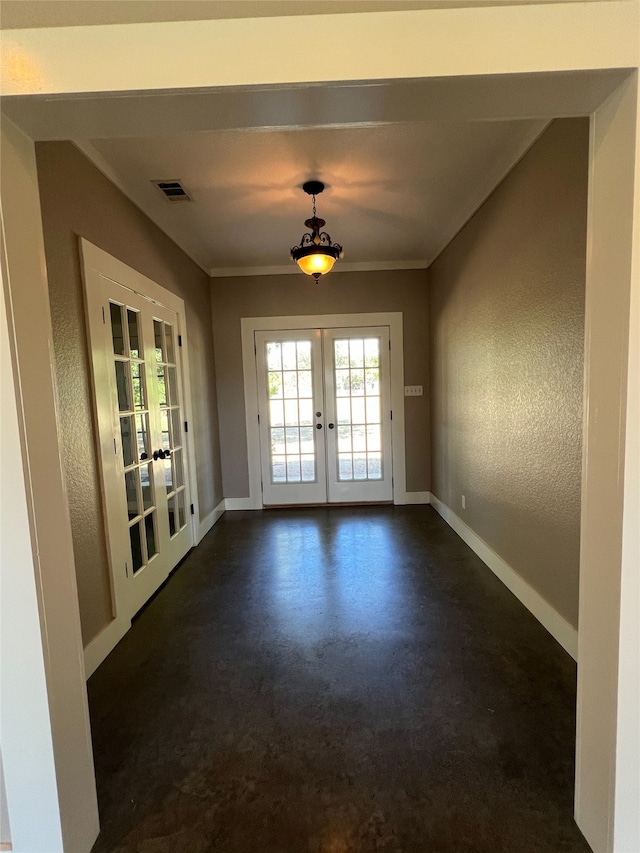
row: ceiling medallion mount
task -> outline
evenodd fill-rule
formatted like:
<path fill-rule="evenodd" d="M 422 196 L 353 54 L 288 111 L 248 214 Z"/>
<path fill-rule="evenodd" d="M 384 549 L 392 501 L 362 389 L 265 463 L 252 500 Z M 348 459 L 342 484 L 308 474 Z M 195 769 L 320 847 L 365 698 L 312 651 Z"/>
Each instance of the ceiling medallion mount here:
<path fill-rule="evenodd" d="M 317 283 L 321 275 L 330 272 L 336 260 L 343 257 L 343 247 L 339 244 L 333 243 L 329 234 L 321 230 L 326 223 L 323 219 L 316 216 L 316 196 L 324 191 L 324 184 L 316 180 L 311 180 L 303 183 L 302 190 L 313 198 L 313 216 L 305 221 L 305 226 L 311 229 L 310 233 L 303 234 L 299 245 L 291 249 L 291 257 L 305 274 L 313 276 Z"/>

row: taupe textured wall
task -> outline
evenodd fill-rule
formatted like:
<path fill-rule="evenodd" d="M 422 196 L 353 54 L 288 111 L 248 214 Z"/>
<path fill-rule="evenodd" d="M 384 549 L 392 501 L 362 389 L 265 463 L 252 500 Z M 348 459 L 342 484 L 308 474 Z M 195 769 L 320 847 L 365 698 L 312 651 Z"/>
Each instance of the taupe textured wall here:
<path fill-rule="evenodd" d="M 80 235 L 184 299 L 190 349 L 189 353 L 193 398 L 193 429 L 198 478 L 197 486 L 202 518 L 222 500 L 219 453 L 209 277 L 143 214 L 69 142 L 39 143 L 36 148 L 50 295 L 59 401 L 59 428 L 72 525 L 83 637 L 85 645 L 111 620 L 111 601 L 90 392 L 90 371 L 78 245 Z"/>
<path fill-rule="evenodd" d="M 583 392 L 583 353 L 588 137 L 588 119 L 556 120 L 429 269 L 430 289 L 432 492 L 445 503 L 575 627 L 578 613 L 579 533 Z M 466 496 L 466 511 L 461 508 L 461 494 Z"/>
<path fill-rule="evenodd" d="M 405 384 L 423 384 L 424 396 L 405 399 L 407 490 L 412 491 L 429 490 L 429 412 L 427 347 L 428 325 L 428 299 L 425 270 L 385 272 L 334 272 L 316 285 L 304 274 L 213 279 L 213 317 L 224 491 L 225 497 L 246 497 L 249 493 L 240 320 L 244 317 L 280 316 L 395 311 L 403 311 Z"/>

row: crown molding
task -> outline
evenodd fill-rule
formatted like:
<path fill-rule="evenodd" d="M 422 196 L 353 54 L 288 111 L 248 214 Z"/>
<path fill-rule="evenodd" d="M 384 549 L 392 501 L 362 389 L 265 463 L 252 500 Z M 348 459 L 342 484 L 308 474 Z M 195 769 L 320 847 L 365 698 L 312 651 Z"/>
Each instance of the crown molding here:
<path fill-rule="evenodd" d="M 430 265 L 430 261 L 421 259 L 410 261 L 396 261 L 362 262 L 341 263 L 333 268 L 331 274 L 339 273 L 426 269 Z M 214 268 L 209 270 L 209 275 L 214 278 L 258 276 L 279 275 L 300 274 L 300 269 L 293 263 L 285 265 L 246 267 Z"/>

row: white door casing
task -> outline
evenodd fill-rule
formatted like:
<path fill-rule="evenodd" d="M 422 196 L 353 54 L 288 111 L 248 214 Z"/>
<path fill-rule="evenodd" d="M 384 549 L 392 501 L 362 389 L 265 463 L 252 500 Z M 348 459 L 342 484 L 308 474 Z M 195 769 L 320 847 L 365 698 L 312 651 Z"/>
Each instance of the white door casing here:
<path fill-rule="evenodd" d="M 404 437 L 404 380 L 402 312 L 377 312 L 375 313 L 317 315 L 242 318 L 241 322 L 248 461 L 250 493 L 247 499 L 233 499 L 227 501 L 227 509 L 259 509 L 263 508 L 262 491 L 263 473 L 261 463 L 258 394 L 258 378 L 256 368 L 256 334 L 260 332 L 272 332 L 284 330 L 324 330 L 348 329 L 350 333 L 373 327 L 387 326 L 389 330 L 389 372 L 390 380 L 389 409 L 393 414 L 390 435 L 393 464 L 393 492 L 390 498 L 396 505 L 406 504 L 405 442 Z M 373 501 L 382 498 L 368 498 Z"/>
<path fill-rule="evenodd" d="M 83 239 L 80 240 L 89 341 L 92 363 L 93 397 L 98 436 L 98 454 L 114 618 L 85 649 L 87 676 L 91 674 L 129 628 L 133 616 L 163 582 L 196 540 L 197 498 L 190 484 L 196 483 L 193 456 L 185 426 L 191 419 L 184 305 L 181 299 Z"/>

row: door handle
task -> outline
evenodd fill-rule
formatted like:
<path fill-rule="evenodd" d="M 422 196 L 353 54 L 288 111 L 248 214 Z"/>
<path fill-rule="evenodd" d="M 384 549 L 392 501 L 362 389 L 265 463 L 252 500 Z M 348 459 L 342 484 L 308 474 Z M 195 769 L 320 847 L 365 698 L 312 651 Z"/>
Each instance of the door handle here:
<path fill-rule="evenodd" d="M 333 423 L 329 423 L 328 426 L 329 429 L 334 429 L 334 425 Z"/>
<path fill-rule="evenodd" d="M 318 423 L 317 425 L 316 423 L 316 429 L 321 430 L 323 428 L 322 424 Z"/>
<path fill-rule="evenodd" d="M 155 462 L 159 459 L 163 459 L 170 456 L 170 451 L 164 451 L 163 449 L 159 449 L 159 450 L 153 452 L 153 458 Z"/>

